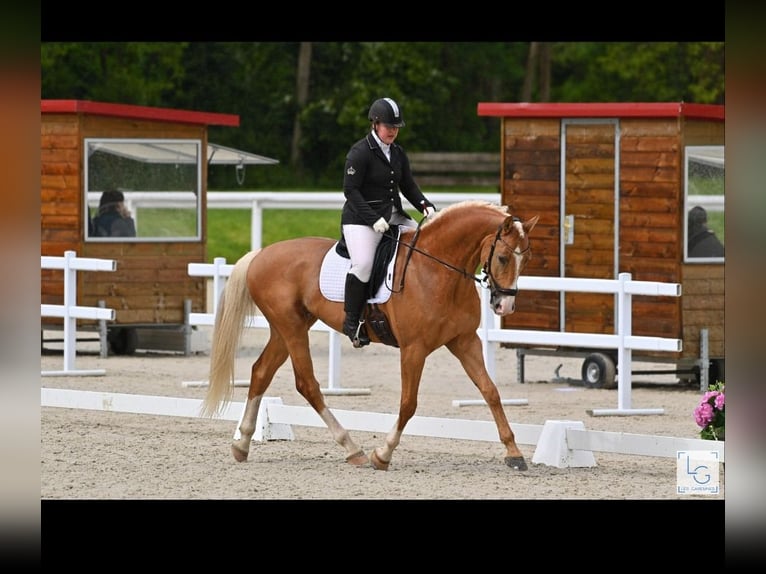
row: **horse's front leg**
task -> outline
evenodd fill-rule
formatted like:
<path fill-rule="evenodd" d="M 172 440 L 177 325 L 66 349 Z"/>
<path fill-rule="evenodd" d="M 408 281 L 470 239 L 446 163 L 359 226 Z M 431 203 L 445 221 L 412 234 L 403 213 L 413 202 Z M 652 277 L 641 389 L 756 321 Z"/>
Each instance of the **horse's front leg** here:
<path fill-rule="evenodd" d="M 498 430 L 500 440 L 506 448 L 506 454 L 505 461 L 506 465 L 516 470 L 527 470 L 528 468 L 523 455 L 517 445 L 514 436 L 502 405 L 497 387 L 491 379 L 486 369 L 483 356 L 481 340 L 474 331 L 460 336 L 454 339 L 446 345 L 453 355 L 458 358 L 467 374 L 479 390 L 490 409 Z"/>
<path fill-rule="evenodd" d="M 421 349 L 408 348 L 401 349 L 401 390 L 399 415 L 393 426 L 386 436 L 385 442 L 383 446 L 375 448 L 370 457 L 373 468 L 377 470 L 388 470 L 394 449 L 398 446 L 406 424 L 414 416 L 417 406 L 418 390 L 427 353 Z"/>

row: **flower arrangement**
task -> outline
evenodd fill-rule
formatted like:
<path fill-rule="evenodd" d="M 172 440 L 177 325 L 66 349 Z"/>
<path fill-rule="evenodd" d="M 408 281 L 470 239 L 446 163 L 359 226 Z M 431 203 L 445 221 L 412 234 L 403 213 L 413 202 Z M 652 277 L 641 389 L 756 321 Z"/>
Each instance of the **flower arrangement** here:
<path fill-rule="evenodd" d="M 700 436 L 703 439 L 725 441 L 725 384 L 719 381 L 714 384 L 709 385 L 709 390 L 703 394 L 699 404 L 694 411 L 694 416 L 696 424 L 701 427 Z"/>

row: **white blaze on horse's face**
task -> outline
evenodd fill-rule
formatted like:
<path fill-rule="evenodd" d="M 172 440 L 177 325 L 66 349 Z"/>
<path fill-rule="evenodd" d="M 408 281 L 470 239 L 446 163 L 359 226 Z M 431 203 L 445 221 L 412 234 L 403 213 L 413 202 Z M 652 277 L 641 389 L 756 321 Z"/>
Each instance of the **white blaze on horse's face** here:
<path fill-rule="evenodd" d="M 513 238 L 516 244 L 512 245 L 501 238 L 496 242 L 495 251 L 495 261 L 491 262 L 494 277 L 492 279 L 490 304 L 494 313 L 500 316 L 509 315 L 515 311 L 515 298 L 517 291 L 518 278 L 530 257 L 528 242 L 524 240 L 526 235 L 521 222 L 517 220 L 513 222 Z"/>

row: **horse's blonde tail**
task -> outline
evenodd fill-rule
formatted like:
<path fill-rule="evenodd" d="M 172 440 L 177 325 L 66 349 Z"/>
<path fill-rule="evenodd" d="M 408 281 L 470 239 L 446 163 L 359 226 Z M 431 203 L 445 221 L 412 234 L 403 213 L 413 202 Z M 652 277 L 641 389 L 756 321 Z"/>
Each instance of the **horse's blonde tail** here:
<path fill-rule="evenodd" d="M 245 318 L 255 313 L 256 307 L 248 289 L 247 274 L 250 263 L 257 254 L 257 250 L 246 254 L 236 262 L 218 303 L 213 331 L 210 362 L 209 383 L 207 393 L 202 403 L 200 416 L 211 417 L 221 413 L 227 404 L 231 402 L 233 387 L 236 354 L 244 327 Z"/>

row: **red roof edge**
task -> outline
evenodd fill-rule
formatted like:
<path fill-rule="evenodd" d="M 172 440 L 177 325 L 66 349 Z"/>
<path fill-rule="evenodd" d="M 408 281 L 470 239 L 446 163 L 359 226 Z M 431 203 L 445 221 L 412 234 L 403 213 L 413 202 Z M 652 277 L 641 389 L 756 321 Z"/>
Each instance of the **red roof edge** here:
<path fill-rule="evenodd" d="M 239 115 L 202 112 L 163 108 L 99 102 L 84 100 L 47 100 L 41 99 L 41 113 L 63 113 L 99 115 L 123 118 L 152 120 L 201 125 L 213 125 L 238 127 L 240 123 Z"/>
<path fill-rule="evenodd" d="M 545 117 L 549 118 L 562 117 L 644 117 L 650 118 L 665 117 L 677 117 L 682 116 L 691 118 L 721 120 L 725 120 L 725 106 L 709 104 L 693 104 L 680 102 L 660 103 L 517 103 L 479 102 L 477 108 L 478 116 L 521 117 Z"/>

